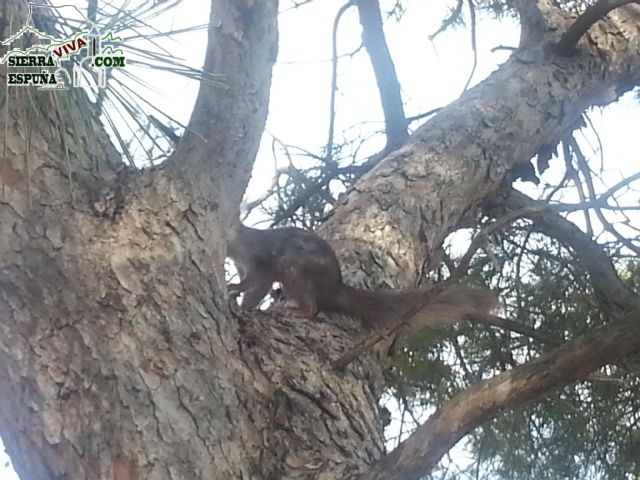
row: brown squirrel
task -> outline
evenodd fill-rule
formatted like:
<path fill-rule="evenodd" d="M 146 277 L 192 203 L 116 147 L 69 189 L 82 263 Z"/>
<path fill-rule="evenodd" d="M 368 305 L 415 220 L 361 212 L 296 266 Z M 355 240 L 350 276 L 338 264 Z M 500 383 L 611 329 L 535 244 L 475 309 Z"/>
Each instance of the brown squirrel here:
<path fill-rule="evenodd" d="M 409 323 L 416 326 L 422 326 L 452 323 L 468 315 L 484 315 L 496 307 L 497 299 L 492 293 L 484 289 L 462 285 L 453 285 L 439 293 L 416 289 L 393 291 L 374 291 L 355 289 L 344 284 L 336 256 L 330 245 L 314 232 L 291 227 L 263 230 L 250 228 L 240 224 L 228 244 L 228 255 L 236 265 L 241 281 L 228 286 L 230 293 L 244 293 L 241 305 L 244 310 L 256 308 L 271 289 L 274 282 L 281 282 L 284 297 L 295 302 L 298 307 L 282 309 L 295 316 L 312 319 L 320 311 L 340 313 L 359 318 L 370 328 L 384 327 L 407 314 L 412 307 L 424 302 L 424 307 L 411 317 Z"/>

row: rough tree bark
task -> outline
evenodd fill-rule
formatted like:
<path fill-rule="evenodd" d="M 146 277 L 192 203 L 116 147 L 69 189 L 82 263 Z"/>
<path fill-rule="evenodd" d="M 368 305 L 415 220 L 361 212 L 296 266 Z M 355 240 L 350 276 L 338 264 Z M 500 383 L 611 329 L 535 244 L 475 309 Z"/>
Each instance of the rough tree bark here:
<path fill-rule="evenodd" d="M 281 319 L 258 313 L 238 315 L 228 306 L 223 276 L 224 234 L 236 213 L 264 125 L 272 67 L 277 45 L 276 0 L 219 0 L 212 11 L 205 69 L 226 75 L 227 90 L 202 85 L 189 128 L 200 133 L 186 135 L 173 158 L 161 168 L 137 174 L 123 168 L 97 121 L 69 133 L 63 143 L 59 131 L 69 121 L 58 97 L 27 90 L 1 90 L 0 131 L 6 131 L 6 153 L 0 165 L 3 189 L 0 205 L 0 407 L 0 432 L 22 480 L 111 479 L 315 478 L 319 479 L 392 478 L 387 469 L 400 468 L 412 479 L 438 460 L 407 459 L 399 466 L 391 456 L 370 470 L 384 452 L 376 401 L 381 391 L 379 366 L 365 358 L 339 372 L 329 368 L 330 361 L 349 349 L 357 333 L 330 322 Z M 522 1 L 523 45 L 504 66 L 425 125 L 344 197 L 323 232 L 338 250 L 351 283 L 400 287 L 416 283 L 424 270 L 434 263 L 433 253 L 450 229 L 472 221 L 513 166 L 527 161 L 543 146 L 563 136 L 585 108 L 610 102 L 640 80 L 639 8 L 625 6 L 594 26 L 574 56 L 556 56 L 551 47 L 572 20 L 547 1 Z M 589 339 L 567 346 L 553 358 L 564 361 L 559 378 L 535 384 L 530 379 L 544 380 L 546 360 L 530 365 L 529 380 L 501 401 L 500 409 L 512 407 L 554 388 L 558 388 L 617 356 L 640 350 L 640 334 L 619 350 L 604 348 L 620 334 L 615 329 L 597 352 L 580 349 Z M 465 429 L 437 437 L 441 453 L 488 414 L 466 402 Z M 7 0 L 0 12 L 3 39 L 24 19 L 23 1 Z M 499 377 L 485 386 L 487 395 L 502 393 Z M 592 359 L 589 368 L 568 372 L 585 355 Z M 442 409 L 435 421 L 460 404 L 454 401 Z"/>

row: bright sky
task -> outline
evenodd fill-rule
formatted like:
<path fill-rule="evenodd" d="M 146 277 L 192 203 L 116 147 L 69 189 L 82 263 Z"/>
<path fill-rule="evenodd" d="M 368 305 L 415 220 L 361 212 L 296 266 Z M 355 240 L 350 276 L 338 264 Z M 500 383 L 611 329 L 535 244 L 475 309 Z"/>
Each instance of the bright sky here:
<path fill-rule="evenodd" d="M 284 13 L 280 16 L 280 40 L 279 61 L 275 68 L 267 130 L 285 143 L 299 145 L 316 152 L 326 143 L 330 86 L 331 33 L 334 15 L 345 0 L 318 0 L 301 8 Z M 472 64 L 469 33 L 465 27 L 446 32 L 430 42 L 429 34 L 435 32 L 453 2 L 441 0 L 406 0 L 407 11 L 401 22 L 388 21 L 385 26 L 390 48 L 402 86 L 407 115 L 411 116 L 447 104 L 459 96 L 467 80 Z M 639 170 L 640 137 L 637 133 L 640 113 L 637 100 L 628 95 L 623 101 L 591 115 L 605 147 L 605 164 L 610 171 L 606 178 L 609 185 Z M 365 122 L 360 128 L 366 132 L 381 127 L 382 114 L 379 105 L 378 95 L 368 58 L 363 50 L 352 58 L 342 59 L 339 64 L 337 130 Z M 160 93 L 144 92 L 147 99 L 187 124 L 198 86 L 195 82 L 163 72 L 129 68 L 139 74 Z M 505 20 L 501 22 L 480 17 L 478 23 L 478 64 L 473 83 L 479 82 L 509 56 L 504 50 L 492 53 L 491 49 L 497 45 L 517 46 L 519 29 L 516 22 Z M 209 0 L 189 0 L 153 23 L 159 30 L 178 29 L 206 22 L 208 18 Z M 204 31 L 177 36 L 172 42 L 162 41 L 164 45 L 191 66 L 201 67 L 206 39 Z M 248 193 L 249 198 L 258 195 L 270 182 L 273 170 L 271 139 L 265 134 Z M 356 12 L 353 7 L 342 19 L 338 46 L 340 54 L 353 51 L 360 44 L 360 28 Z M 0 480 L 18 480 L 14 472 L 8 467 L 0 445 Z M 53 0 L 56 5 L 73 3 L 81 8 L 86 7 L 86 0 Z M 388 10 L 393 1 L 383 1 L 383 9 Z M 589 133 L 590 143 L 596 145 L 593 135 Z M 637 204 L 637 195 L 630 199 Z M 559 164 L 554 160 L 551 169 Z M 289 3 L 282 0 L 282 8 Z M 550 171 L 550 179 L 557 175 Z"/>

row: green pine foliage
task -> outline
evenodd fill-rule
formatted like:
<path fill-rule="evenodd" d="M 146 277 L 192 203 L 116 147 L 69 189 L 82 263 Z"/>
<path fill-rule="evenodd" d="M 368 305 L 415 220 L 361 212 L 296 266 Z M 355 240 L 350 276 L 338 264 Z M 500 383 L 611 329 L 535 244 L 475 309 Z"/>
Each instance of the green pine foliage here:
<path fill-rule="evenodd" d="M 555 241 L 530 232 L 525 223 L 493 239 L 491 255 L 479 255 L 474 265 L 475 279 L 498 287 L 506 318 L 533 328 L 550 342 L 474 322 L 465 322 L 452 331 L 415 335 L 393 359 L 389 370 L 390 392 L 416 411 L 431 411 L 480 379 L 488 378 L 539 356 L 563 342 L 606 322 L 593 303 L 587 275 L 570 251 Z M 634 480 L 640 473 L 640 358 L 604 368 L 584 381 L 566 388 L 523 410 L 508 413 L 476 430 L 464 446 L 474 461 L 454 474 L 445 471 L 433 474 L 432 478 L 528 480 L 578 480 L 591 479 Z M 619 260 L 620 275 L 633 287 L 640 287 L 640 265 Z"/>

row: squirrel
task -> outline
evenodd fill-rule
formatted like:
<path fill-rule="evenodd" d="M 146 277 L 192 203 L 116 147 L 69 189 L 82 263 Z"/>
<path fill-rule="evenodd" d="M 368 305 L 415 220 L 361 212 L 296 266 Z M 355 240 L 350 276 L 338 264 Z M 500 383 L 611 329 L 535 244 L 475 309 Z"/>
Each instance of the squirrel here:
<path fill-rule="evenodd" d="M 497 299 L 490 291 L 480 288 L 455 284 L 438 293 L 417 289 L 390 291 L 374 291 L 352 288 L 343 283 L 339 263 L 331 246 L 314 232 L 292 227 L 259 230 L 239 224 L 228 242 L 227 255 L 235 262 L 241 282 L 227 285 L 230 293 L 244 293 L 240 306 L 247 310 L 256 308 L 270 291 L 275 281 L 281 283 L 284 298 L 295 302 L 297 306 L 276 309 L 281 312 L 304 318 L 313 319 L 319 311 L 339 313 L 358 318 L 370 329 L 380 329 L 401 318 L 418 305 L 425 304 L 415 315 L 410 316 L 409 324 L 413 326 L 432 326 L 452 323 L 468 315 L 486 315 L 497 306 Z"/>

